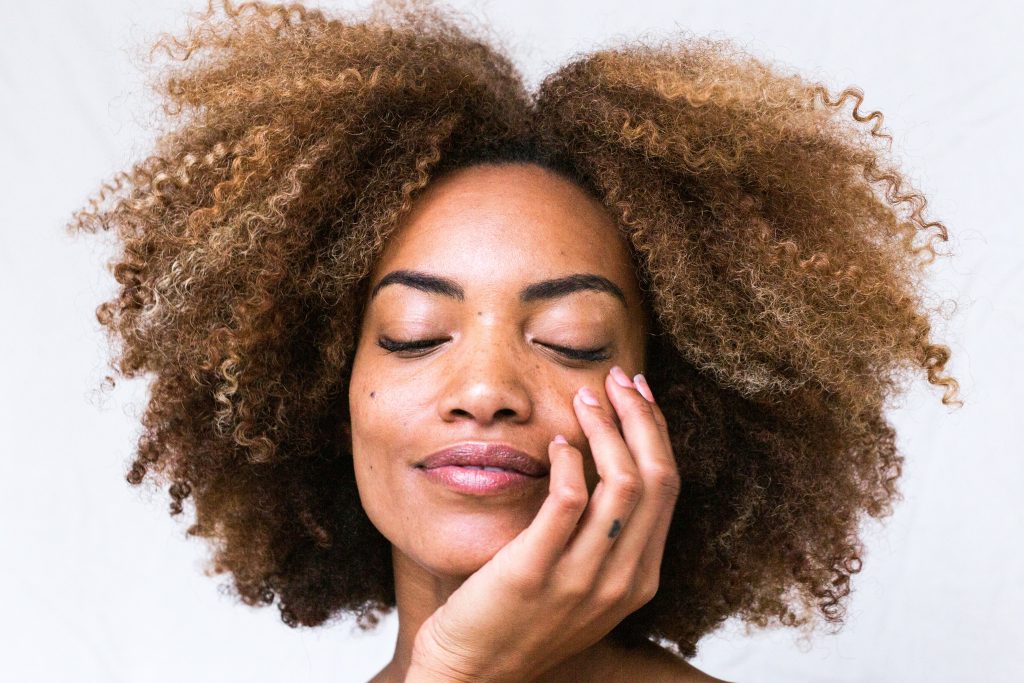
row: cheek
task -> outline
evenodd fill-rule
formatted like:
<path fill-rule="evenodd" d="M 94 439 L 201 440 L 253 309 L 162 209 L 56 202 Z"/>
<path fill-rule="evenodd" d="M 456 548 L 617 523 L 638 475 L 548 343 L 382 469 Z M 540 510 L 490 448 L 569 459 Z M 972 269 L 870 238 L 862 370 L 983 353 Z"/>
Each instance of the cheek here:
<path fill-rule="evenodd" d="M 416 436 L 425 432 L 413 425 L 422 409 L 417 410 L 407 391 L 396 391 L 386 378 L 376 378 L 370 373 L 354 372 L 349 394 L 353 466 L 360 503 L 374 526 L 393 543 L 400 544 L 410 525 L 409 506 L 404 503 L 410 500 L 411 466 L 417 453 L 426 446 L 417 442 Z"/>
<path fill-rule="evenodd" d="M 352 449 L 353 465 L 361 496 L 365 494 L 379 495 L 378 491 L 386 489 L 401 465 L 403 455 L 409 452 L 410 445 L 404 441 L 408 426 L 406 418 L 392 410 L 382 396 L 380 391 L 371 390 L 357 400 L 350 402 Z"/>
<path fill-rule="evenodd" d="M 404 506 L 399 502 L 407 499 L 402 487 L 407 485 L 402 476 L 401 464 L 394 456 L 396 446 L 387 441 L 387 437 L 375 423 L 369 424 L 353 415 L 353 444 L 352 453 L 357 492 L 361 506 L 375 528 L 391 542 L 400 544 L 403 531 L 407 526 Z"/>

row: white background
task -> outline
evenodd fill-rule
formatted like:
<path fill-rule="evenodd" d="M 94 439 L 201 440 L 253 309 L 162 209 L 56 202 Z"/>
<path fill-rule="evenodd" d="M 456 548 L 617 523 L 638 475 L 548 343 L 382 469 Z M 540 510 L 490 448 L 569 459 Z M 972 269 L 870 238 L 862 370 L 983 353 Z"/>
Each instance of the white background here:
<path fill-rule="evenodd" d="M 862 110 L 880 109 L 911 178 L 930 200 L 927 217 L 947 224 L 955 257 L 938 262 L 932 291 L 961 303 L 938 337 L 953 348 L 950 370 L 961 382 L 966 406 L 958 411 L 941 406 L 940 391 L 921 381 L 890 414 L 907 460 L 903 502 L 885 525 L 867 525 L 868 552 L 843 632 L 800 641 L 788 630 L 746 635 L 734 624 L 702 641 L 694 664 L 716 676 L 737 681 L 1024 681 L 1024 542 L 1021 339 L 1024 334 L 1024 237 L 1020 227 L 1023 91 L 1019 36 L 1023 16 L 1016 2 L 671 2 L 606 0 L 454 2 L 489 23 L 506 42 L 532 87 L 570 55 L 646 32 L 657 37 L 677 28 L 735 39 L 754 54 L 838 87 L 859 84 L 867 94 Z M 186 10 L 204 7 L 206 2 L 102 0 L 24 3 L 4 0 L 0 34 L 0 374 L 0 583 L 4 590 L 0 637 L 0 679 L 8 681 L 364 681 L 389 660 L 397 627 L 392 616 L 373 634 L 352 633 L 350 620 L 327 629 L 291 630 L 280 621 L 277 608 L 247 608 L 217 591 L 223 577 L 206 578 L 200 570 L 206 547 L 183 538 L 187 520 L 168 517 L 166 492 L 137 491 L 124 481 L 146 393 L 143 379 L 100 393 L 108 355 L 93 309 L 113 292 L 113 278 L 102 268 L 111 247 L 106 237 L 67 238 L 62 226 L 101 182 L 148 150 L 151 101 L 137 55 L 156 31 L 183 28 Z M 368 3 L 322 3 L 321 7 L 360 8 Z"/>

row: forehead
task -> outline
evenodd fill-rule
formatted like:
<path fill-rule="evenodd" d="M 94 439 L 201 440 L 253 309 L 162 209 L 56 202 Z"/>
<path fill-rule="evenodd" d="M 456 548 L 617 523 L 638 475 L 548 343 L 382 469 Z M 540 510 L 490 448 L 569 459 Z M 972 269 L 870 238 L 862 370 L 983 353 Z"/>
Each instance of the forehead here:
<path fill-rule="evenodd" d="M 416 268 L 460 279 L 468 289 L 516 286 L 543 278 L 585 271 L 605 276 L 620 286 L 630 299 L 637 296 L 634 267 L 625 238 L 621 235 L 613 218 L 596 199 L 562 176 L 533 164 L 484 165 L 457 170 L 429 184 L 388 242 L 371 278 L 373 282 L 395 268 Z"/>

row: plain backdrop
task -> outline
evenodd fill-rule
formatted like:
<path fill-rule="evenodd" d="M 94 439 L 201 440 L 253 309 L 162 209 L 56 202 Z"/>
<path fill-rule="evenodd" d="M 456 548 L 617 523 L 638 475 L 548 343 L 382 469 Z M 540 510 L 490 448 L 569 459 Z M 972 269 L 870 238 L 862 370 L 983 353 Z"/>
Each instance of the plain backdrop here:
<path fill-rule="evenodd" d="M 1022 141 L 1019 119 L 1024 103 L 1019 32 L 1023 17 L 1019 2 L 766 2 L 469 0 L 450 3 L 489 23 L 503 38 L 531 87 L 572 54 L 644 34 L 660 37 L 678 29 L 733 39 L 765 60 L 839 87 L 857 84 L 867 93 L 862 110 L 882 110 L 898 156 L 929 201 L 926 217 L 948 225 L 954 257 L 937 262 L 932 279 L 935 296 L 959 301 L 947 323 L 939 319 L 938 338 L 953 349 L 950 372 L 962 382 L 963 409 L 946 408 L 922 377 L 890 414 L 908 462 L 901 486 L 906 498 L 887 522 L 866 524 L 867 554 L 842 632 L 803 639 L 786 630 L 749 633 L 734 622 L 702 641 L 694 665 L 732 681 L 1024 681 L 1024 542 L 1022 425 L 1024 245 L 1020 213 Z M 165 490 L 132 489 L 125 481 L 146 396 L 146 381 L 122 382 L 112 391 L 101 391 L 108 351 L 93 309 L 113 292 L 114 281 L 103 266 L 112 249 L 108 237 L 65 236 L 69 215 L 108 178 L 148 151 L 152 100 L 137 56 L 159 30 L 178 30 L 206 0 L 89 0 L 4 3 L 0 32 L 0 374 L 0 533 L 3 618 L 0 622 L 0 679 L 7 681 L 311 681 L 365 681 L 389 660 L 397 630 L 393 614 L 372 634 L 354 630 L 351 620 L 323 629 L 289 629 L 275 607 L 253 609 L 232 601 L 200 568 L 208 548 L 183 536 L 189 517 L 169 517 Z M 355 9 L 369 4 L 338 1 L 317 6 Z"/>

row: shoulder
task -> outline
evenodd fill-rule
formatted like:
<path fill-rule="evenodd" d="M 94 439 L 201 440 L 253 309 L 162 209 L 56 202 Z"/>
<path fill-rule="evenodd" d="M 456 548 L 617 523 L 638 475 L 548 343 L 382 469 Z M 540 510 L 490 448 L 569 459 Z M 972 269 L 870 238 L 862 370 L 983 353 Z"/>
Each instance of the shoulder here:
<path fill-rule="evenodd" d="M 626 668 L 633 680 L 640 680 L 653 683 L 729 683 L 705 673 L 663 647 L 651 642 L 637 648 Z"/>

